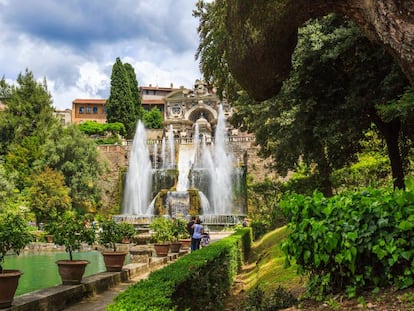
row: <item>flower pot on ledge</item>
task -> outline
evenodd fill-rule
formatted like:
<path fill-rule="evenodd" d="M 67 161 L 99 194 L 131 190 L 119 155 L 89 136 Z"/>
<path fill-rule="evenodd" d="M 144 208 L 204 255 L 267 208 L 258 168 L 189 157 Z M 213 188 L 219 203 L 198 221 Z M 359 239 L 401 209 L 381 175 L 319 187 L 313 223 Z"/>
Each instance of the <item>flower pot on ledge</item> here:
<path fill-rule="evenodd" d="M 60 260 L 56 261 L 63 285 L 71 285 L 80 284 L 87 265 L 90 262 L 86 260 L 73 260 L 73 252 L 80 250 L 82 243 L 86 243 L 92 245 L 95 240 L 95 230 L 91 227 L 85 225 L 86 219 L 72 211 L 67 211 L 53 221 L 49 222 L 46 227 L 48 234 L 53 235 L 55 244 L 65 246 L 65 250 L 69 256 L 69 260 Z"/>
<path fill-rule="evenodd" d="M 103 257 L 107 273 L 108 272 L 118 272 L 122 271 L 123 266 L 125 258 L 127 254 L 126 252 L 118 252 L 120 251 L 113 252 L 115 251 L 111 251 L 109 252 L 102 252 Z"/>
<path fill-rule="evenodd" d="M 87 264 L 90 262 L 86 260 L 59 260 L 55 262 L 58 266 L 58 271 L 62 281 L 62 285 L 76 285 L 81 283 Z"/>
<path fill-rule="evenodd" d="M 170 248 L 170 243 L 156 243 L 155 245 L 154 243 L 154 248 L 157 255 L 157 257 L 166 257 L 168 255 Z"/>
<path fill-rule="evenodd" d="M 0 275 L 0 309 L 7 308 L 11 306 L 13 301 L 14 296 L 18 286 L 18 282 L 20 277 L 23 273 L 18 270 L 4 270 Z"/>
<path fill-rule="evenodd" d="M 170 252 L 173 253 L 179 253 L 180 249 L 182 245 L 180 242 L 172 242 L 170 245 Z"/>
<path fill-rule="evenodd" d="M 182 248 L 189 249 L 191 245 L 191 240 L 190 238 L 188 239 L 179 239 L 179 241 L 182 245 Z"/>

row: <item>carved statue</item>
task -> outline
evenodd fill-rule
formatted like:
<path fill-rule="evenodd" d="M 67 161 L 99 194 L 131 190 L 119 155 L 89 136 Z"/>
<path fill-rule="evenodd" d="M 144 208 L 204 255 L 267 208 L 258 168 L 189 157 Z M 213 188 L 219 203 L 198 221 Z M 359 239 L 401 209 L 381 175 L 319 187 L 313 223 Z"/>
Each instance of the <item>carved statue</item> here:
<path fill-rule="evenodd" d="M 194 90 L 195 95 L 199 96 L 203 96 L 208 95 L 208 91 L 207 84 L 203 81 L 198 79 L 195 81 Z"/>

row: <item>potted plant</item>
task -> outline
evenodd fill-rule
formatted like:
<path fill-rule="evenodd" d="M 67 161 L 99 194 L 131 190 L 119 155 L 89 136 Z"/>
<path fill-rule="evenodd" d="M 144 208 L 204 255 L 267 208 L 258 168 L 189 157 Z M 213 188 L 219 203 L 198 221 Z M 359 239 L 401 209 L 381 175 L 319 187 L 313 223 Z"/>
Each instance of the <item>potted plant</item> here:
<path fill-rule="evenodd" d="M 66 251 L 69 255 L 69 260 L 59 260 L 56 262 L 58 266 L 58 270 L 62 280 L 62 285 L 69 285 L 80 284 L 87 265 L 90 262 L 86 260 L 73 260 L 73 252 L 80 250 L 82 243 L 93 244 L 95 240 L 95 230 L 90 226 L 88 226 L 84 218 L 73 212 L 68 211 L 46 226 L 46 229 L 49 234 L 53 235 L 54 243 L 58 245 L 64 246 Z"/>
<path fill-rule="evenodd" d="M 174 237 L 172 227 L 172 221 L 168 218 L 161 216 L 162 217 L 157 217 L 153 219 L 150 225 L 150 229 L 153 231 L 151 236 L 154 242 L 155 240 L 154 247 L 155 251 L 158 257 L 163 257 L 167 256 L 170 248 L 170 241 L 172 241 Z"/>
<path fill-rule="evenodd" d="M 34 236 L 31 234 L 23 216 L 17 213 L 2 213 L 0 216 L 0 308 L 6 308 L 12 305 L 14 295 L 17 289 L 19 278 L 23 273 L 18 270 L 9 270 L 3 269 L 2 265 L 5 259 L 6 254 L 11 251 L 18 255 L 19 255 L 21 250 L 33 240 Z"/>
<path fill-rule="evenodd" d="M 188 236 L 188 233 L 186 228 L 186 224 L 185 220 L 177 218 L 173 220 L 172 225 L 172 231 L 174 239 L 170 246 L 170 251 L 173 253 L 178 253 L 183 243 L 179 240 L 183 239 Z"/>
<path fill-rule="evenodd" d="M 111 219 L 108 219 L 101 221 L 101 230 L 99 236 L 99 243 L 108 248 L 112 249 L 112 251 L 103 251 L 102 253 L 104 261 L 106 267 L 106 271 L 111 272 L 117 272 L 122 270 L 123 264 L 127 253 L 117 251 L 117 243 L 121 243 L 124 238 L 128 238 L 132 237 L 135 232 L 133 225 L 125 223 L 118 223 Z"/>
<path fill-rule="evenodd" d="M 121 222 L 120 224 L 119 222 L 120 229 L 123 237 L 121 242 L 126 244 L 130 243 L 136 232 L 134 225 L 126 222 Z"/>

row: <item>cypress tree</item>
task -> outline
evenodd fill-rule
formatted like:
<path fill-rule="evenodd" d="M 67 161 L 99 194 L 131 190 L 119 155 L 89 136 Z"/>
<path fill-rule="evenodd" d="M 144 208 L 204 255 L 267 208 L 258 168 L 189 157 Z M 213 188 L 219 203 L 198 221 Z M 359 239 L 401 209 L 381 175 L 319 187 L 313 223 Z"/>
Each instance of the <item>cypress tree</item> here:
<path fill-rule="evenodd" d="M 129 80 L 130 86 L 133 102 L 133 107 L 135 114 L 135 121 L 143 118 L 143 110 L 141 106 L 141 100 L 140 93 L 138 87 L 138 83 L 134 69 L 129 63 L 125 63 L 124 66 L 127 72 L 127 73 Z"/>
<path fill-rule="evenodd" d="M 107 122 L 110 123 L 120 122 L 124 124 L 127 132 L 127 137 L 132 137 L 135 128 L 134 127 L 136 120 L 136 115 L 134 107 L 134 101 L 130 85 L 129 75 L 126 68 L 122 63 L 119 56 L 112 68 L 110 97 L 107 101 Z"/>

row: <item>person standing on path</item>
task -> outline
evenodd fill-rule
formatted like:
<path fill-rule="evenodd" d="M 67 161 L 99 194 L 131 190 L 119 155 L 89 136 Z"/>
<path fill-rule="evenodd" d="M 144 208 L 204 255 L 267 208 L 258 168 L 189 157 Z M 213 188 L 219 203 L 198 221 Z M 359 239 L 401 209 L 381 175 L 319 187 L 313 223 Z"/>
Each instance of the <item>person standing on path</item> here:
<path fill-rule="evenodd" d="M 193 228 L 193 226 L 195 223 L 196 217 L 194 216 L 192 216 L 190 221 L 187 223 L 186 228 L 189 234 L 189 235 L 191 239 L 194 231 Z"/>
<path fill-rule="evenodd" d="M 195 222 L 192 227 L 193 228 L 193 232 L 191 240 L 191 251 L 194 251 L 199 249 L 202 236 L 204 232 L 203 226 L 201 225 L 201 221 L 198 217 L 195 221 Z"/>

